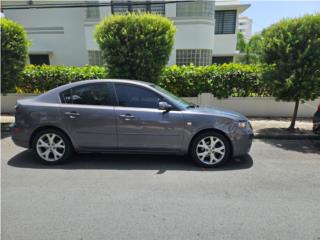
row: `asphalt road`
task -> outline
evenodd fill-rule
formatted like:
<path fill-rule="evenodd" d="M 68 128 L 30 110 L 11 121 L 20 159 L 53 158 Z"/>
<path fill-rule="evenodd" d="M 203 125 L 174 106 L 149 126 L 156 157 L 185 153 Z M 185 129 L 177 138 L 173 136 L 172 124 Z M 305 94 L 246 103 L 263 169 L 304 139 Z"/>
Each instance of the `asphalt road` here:
<path fill-rule="evenodd" d="M 255 140 L 250 156 L 234 160 L 220 170 L 207 170 L 195 167 L 185 157 L 165 156 L 92 155 L 78 155 L 68 164 L 57 166 L 44 166 L 35 162 L 31 152 L 14 146 L 10 138 L 2 135 L 2 240 L 10 240 L 80 240 L 113 239 L 117 240 L 128 239 L 132 240 L 157 239 L 236 239 L 255 240 L 261 239 L 320 240 L 320 141 Z"/>

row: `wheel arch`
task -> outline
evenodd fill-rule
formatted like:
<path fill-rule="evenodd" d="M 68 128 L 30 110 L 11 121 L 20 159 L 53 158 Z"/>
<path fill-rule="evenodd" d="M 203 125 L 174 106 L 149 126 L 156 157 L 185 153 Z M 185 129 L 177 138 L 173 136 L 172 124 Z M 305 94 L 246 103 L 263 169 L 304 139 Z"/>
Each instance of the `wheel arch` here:
<path fill-rule="evenodd" d="M 46 129 L 51 129 L 59 131 L 66 135 L 66 136 L 69 140 L 73 148 L 75 149 L 75 147 L 74 143 L 67 132 L 63 129 L 56 126 L 50 125 L 44 125 L 39 127 L 34 130 L 33 131 L 30 137 L 29 142 L 29 148 L 32 148 L 33 142 L 37 134 L 42 131 Z"/>
<path fill-rule="evenodd" d="M 205 128 L 207 129 L 203 129 L 199 131 L 195 134 L 194 135 L 189 143 L 188 148 L 188 152 L 190 152 L 191 147 L 195 139 L 201 134 L 208 132 L 215 132 L 220 134 L 224 136 L 227 140 L 231 148 L 231 154 L 229 155 L 233 156 L 233 153 L 234 151 L 232 142 L 230 138 L 226 133 L 221 130 L 214 128 Z"/>

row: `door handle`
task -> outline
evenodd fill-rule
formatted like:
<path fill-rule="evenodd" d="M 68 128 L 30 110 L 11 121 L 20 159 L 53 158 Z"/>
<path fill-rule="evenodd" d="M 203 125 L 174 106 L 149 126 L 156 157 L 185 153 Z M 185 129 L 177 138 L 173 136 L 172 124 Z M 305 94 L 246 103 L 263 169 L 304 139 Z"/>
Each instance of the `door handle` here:
<path fill-rule="evenodd" d="M 77 117 L 78 116 L 79 116 L 81 115 L 77 112 L 72 112 L 74 111 L 70 112 L 65 112 L 64 114 L 65 116 L 69 116 L 69 118 L 73 119 Z"/>
<path fill-rule="evenodd" d="M 124 115 L 119 115 L 120 118 L 122 118 L 127 121 L 130 120 L 134 119 L 135 117 L 133 115 L 129 114 L 122 114 Z"/>

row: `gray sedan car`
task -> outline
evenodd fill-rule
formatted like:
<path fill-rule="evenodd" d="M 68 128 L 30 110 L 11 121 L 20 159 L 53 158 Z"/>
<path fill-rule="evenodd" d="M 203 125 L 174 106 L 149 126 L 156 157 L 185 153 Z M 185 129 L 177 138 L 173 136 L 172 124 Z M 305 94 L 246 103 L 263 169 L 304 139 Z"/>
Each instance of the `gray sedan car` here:
<path fill-rule="evenodd" d="M 45 163 L 52 164 L 63 162 L 71 156 L 73 152 L 144 153 L 190 155 L 197 164 L 207 167 L 216 167 L 220 166 L 232 157 L 248 154 L 252 143 L 253 131 L 247 118 L 237 112 L 214 108 L 201 107 L 188 103 L 156 85 L 144 82 L 128 80 L 87 80 L 68 84 L 54 89 L 32 99 L 18 100 L 16 107 L 15 122 L 11 127 L 12 138 L 15 144 L 27 148 L 32 148 L 36 154 L 38 159 Z"/>

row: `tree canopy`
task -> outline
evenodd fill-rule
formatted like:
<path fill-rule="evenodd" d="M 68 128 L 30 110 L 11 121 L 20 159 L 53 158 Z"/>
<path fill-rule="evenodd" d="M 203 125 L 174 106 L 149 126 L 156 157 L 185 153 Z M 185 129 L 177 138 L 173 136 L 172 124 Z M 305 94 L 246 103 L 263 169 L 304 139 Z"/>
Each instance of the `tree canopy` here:
<path fill-rule="evenodd" d="M 262 56 L 262 61 L 272 66 L 271 70 L 266 76 L 272 90 L 273 95 L 279 100 L 290 101 L 296 101 L 295 108 L 290 129 L 293 131 L 298 109 L 299 101 L 304 100 L 313 100 L 320 96 L 320 14 L 316 14 L 304 16 L 300 18 L 290 19 L 285 19 L 263 31 Z"/>

